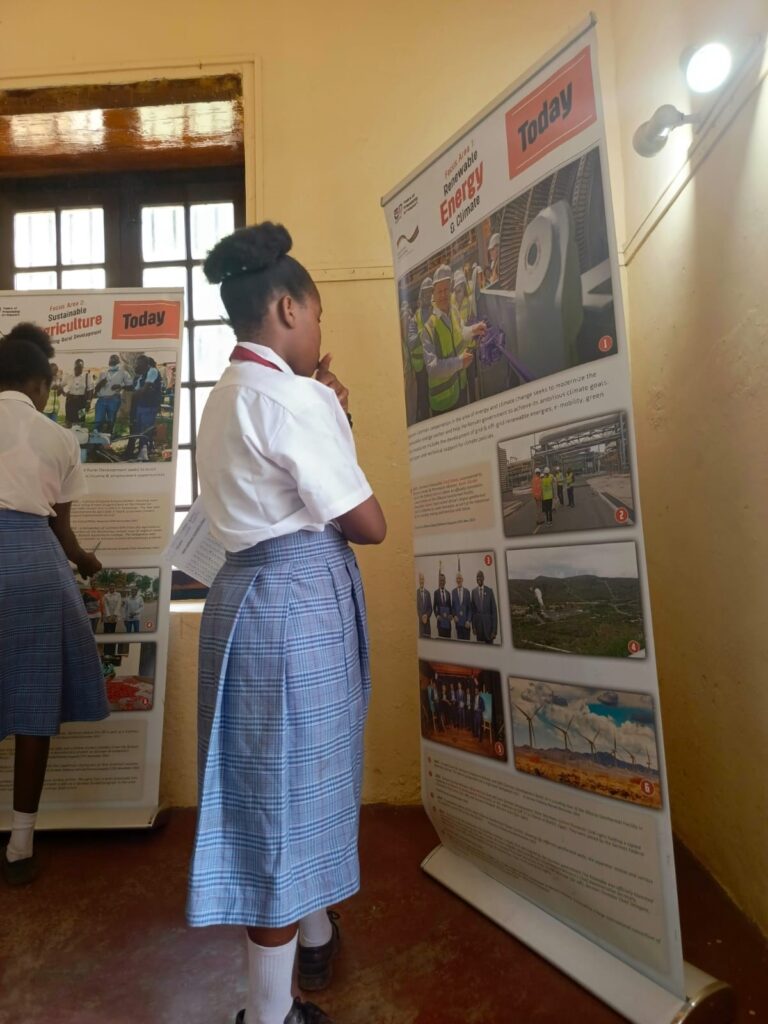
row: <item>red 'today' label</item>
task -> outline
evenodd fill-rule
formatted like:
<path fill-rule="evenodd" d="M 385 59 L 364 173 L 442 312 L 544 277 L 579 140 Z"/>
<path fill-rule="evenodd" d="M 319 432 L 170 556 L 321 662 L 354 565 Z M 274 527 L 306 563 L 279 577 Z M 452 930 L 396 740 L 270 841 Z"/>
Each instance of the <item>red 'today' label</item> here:
<path fill-rule="evenodd" d="M 589 46 L 585 48 L 519 103 L 508 111 L 505 116 L 508 148 L 509 176 L 513 178 L 557 147 L 596 121 L 596 107 Z"/>

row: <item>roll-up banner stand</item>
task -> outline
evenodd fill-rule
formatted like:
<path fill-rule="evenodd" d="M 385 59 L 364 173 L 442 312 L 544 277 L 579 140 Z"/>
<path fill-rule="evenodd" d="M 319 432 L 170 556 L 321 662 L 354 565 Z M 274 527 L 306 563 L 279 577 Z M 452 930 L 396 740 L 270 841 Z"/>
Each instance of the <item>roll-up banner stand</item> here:
<path fill-rule="evenodd" d="M 669 1024 L 717 1006 L 718 1021 L 726 1021 L 730 990 L 683 963 L 657 678 L 638 489 L 630 374 L 597 67 L 595 20 L 591 19 L 383 198 L 395 268 L 412 483 L 415 562 L 410 583 L 418 642 L 423 801 L 442 843 L 422 864 L 426 870 L 636 1024 Z"/>
<path fill-rule="evenodd" d="M 75 575 L 98 644 L 111 712 L 105 722 L 64 724 L 52 744 L 38 822 L 40 828 L 110 828 L 151 826 L 157 817 L 171 590 L 170 566 L 163 554 L 172 536 L 178 437 L 179 379 L 184 310 L 182 289 L 111 289 L 95 291 L 0 292 L 0 332 L 6 333 L 19 321 L 31 321 L 48 330 L 54 347 L 54 382 L 45 414 L 76 435 L 90 492 L 72 505 L 72 525 L 83 548 L 95 551 L 104 568 L 89 581 Z M 10 828 L 13 755 L 13 740 L 0 744 L 0 829 Z"/>

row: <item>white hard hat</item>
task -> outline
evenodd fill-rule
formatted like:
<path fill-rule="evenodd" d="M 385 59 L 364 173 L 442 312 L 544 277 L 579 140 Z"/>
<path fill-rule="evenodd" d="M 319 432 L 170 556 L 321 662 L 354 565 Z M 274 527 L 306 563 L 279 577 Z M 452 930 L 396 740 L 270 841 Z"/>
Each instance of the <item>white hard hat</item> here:
<path fill-rule="evenodd" d="M 536 470 L 535 468 L 535 474 L 539 474 L 540 475 L 542 471 L 541 470 L 537 468 Z"/>
<path fill-rule="evenodd" d="M 467 286 L 467 280 L 464 271 L 460 269 L 456 271 L 453 276 L 453 284 L 454 288 L 458 288 L 461 285 Z"/>
<path fill-rule="evenodd" d="M 488 248 L 489 250 L 495 247 L 500 247 L 500 236 L 497 232 L 491 235 L 488 244 Z"/>
<path fill-rule="evenodd" d="M 433 281 L 434 285 L 443 280 L 452 280 L 453 275 L 450 266 L 444 264 L 444 265 L 439 266 L 434 275 Z"/>
<path fill-rule="evenodd" d="M 545 466 L 543 470 L 544 473 L 550 473 L 550 470 L 548 466 Z"/>
<path fill-rule="evenodd" d="M 430 276 L 425 277 L 420 286 L 420 293 L 433 288 L 433 281 Z"/>

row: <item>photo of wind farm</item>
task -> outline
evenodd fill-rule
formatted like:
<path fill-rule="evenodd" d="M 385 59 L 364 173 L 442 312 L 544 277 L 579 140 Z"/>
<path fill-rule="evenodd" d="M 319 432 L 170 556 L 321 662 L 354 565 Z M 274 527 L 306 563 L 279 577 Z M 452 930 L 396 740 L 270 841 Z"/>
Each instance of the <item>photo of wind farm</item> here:
<path fill-rule="evenodd" d="M 611 798 L 653 808 L 662 807 L 660 773 L 653 698 L 645 694 L 511 677 L 508 679 L 515 767 L 521 772 Z"/>

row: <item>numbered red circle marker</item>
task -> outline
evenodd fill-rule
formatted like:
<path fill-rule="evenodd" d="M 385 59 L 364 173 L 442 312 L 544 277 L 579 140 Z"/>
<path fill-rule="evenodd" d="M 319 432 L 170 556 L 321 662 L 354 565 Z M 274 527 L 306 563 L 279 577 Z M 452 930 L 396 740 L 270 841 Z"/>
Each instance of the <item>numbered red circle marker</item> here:
<path fill-rule="evenodd" d="M 497 741 L 494 745 L 494 751 L 497 756 L 502 757 L 505 755 L 505 749 L 504 745 L 501 741 Z"/>
<path fill-rule="evenodd" d="M 615 518 L 616 522 L 621 524 L 626 523 L 629 519 L 629 514 L 628 509 L 624 507 L 620 507 L 615 510 Z"/>
<path fill-rule="evenodd" d="M 143 696 L 139 698 L 138 702 L 142 707 L 146 708 L 150 707 L 148 698 L 144 696 Z"/>
<path fill-rule="evenodd" d="M 154 629 L 154 625 L 153 621 L 149 620 L 147 620 L 144 625 L 146 630 L 152 630 Z"/>
<path fill-rule="evenodd" d="M 492 565 L 493 563 L 493 556 L 489 554 L 487 554 L 484 558 L 484 564 L 488 567 Z"/>
<path fill-rule="evenodd" d="M 600 338 L 598 342 L 598 348 L 601 353 L 608 353 L 614 348 L 614 342 L 611 336 L 606 335 Z"/>
<path fill-rule="evenodd" d="M 641 648 L 639 642 L 635 640 L 633 640 L 628 643 L 628 649 L 630 653 L 634 654 L 639 652 Z"/>
<path fill-rule="evenodd" d="M 643 780 L 641 783 L 641 788 L 644 794 L 648 796 L 653 795 L 654 791 L 654 784 L 647 780 Z"/>

